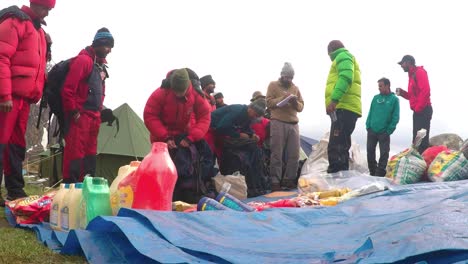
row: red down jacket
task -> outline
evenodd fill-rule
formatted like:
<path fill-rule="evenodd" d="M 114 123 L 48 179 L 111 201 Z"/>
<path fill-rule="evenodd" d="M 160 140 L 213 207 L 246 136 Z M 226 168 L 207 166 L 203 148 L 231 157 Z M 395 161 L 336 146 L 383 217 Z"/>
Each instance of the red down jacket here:
<path fill-rule="evenodd" d="M 88 97 L 89 91 L 88 79 L 93 69 L 95 58 L 98 63 L 105 64 L 107 60 L 96 57 L 94 49 L 90 46 L 89 46 L 84 49 L 70 62 L 69 71 L 65 80 L 61 94 L 62 94 L 62 101 L 64 112 L 68 114 L 74 111 L 82 112 L 85 103 Z M 105 83 L 103 80 L 102 89 L 102 96 L 101 107 L 105 97 Z M 96 115 L 101 114 L 97 110 Z"/>
<path fill-rule="evenodd" d="M 45 34 L 42 28 L 36 29 L 32 20 L 22 20 L 13 14 L 0 22 L 0 102 L 10 101 L 14 95 L 15 96 L 23 98 L 30 102 L 35 103 L 41 98 L 45 80 L 46 56 L 46 45 Z M 20 10 L 28 15 L 31 19 L 37 19 L 29 7 L 23 6 Z"/>
<path fill-rule="evenodd" d="M 174 92 L 168 88 L 159 88 L 152 93 L 147 102 L 144 111 L 144 122 L 151 135 L 151 142 L 164 142 L 173 137 L 183 134 L 187 134 L 187 138 L 193 142 L 198 141 L 204 137 L 209 128 L 211 119 L 210 112 L 210 106 L 204 97 L 193 89 L 191 83 L 184 98 L 177 98 Z M 194 120 L 191 120 L 193 114 Z"/>

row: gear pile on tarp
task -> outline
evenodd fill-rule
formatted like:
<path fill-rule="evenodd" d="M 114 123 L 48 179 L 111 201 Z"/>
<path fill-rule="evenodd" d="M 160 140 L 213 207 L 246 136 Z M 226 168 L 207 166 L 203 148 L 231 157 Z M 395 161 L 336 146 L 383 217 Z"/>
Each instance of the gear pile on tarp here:
<path fill-rule="evenodd" d="M 387 263 L 391 262 L 412 263 L 427 261 L 431 263 L 452 263 L 468 259 L 468 217 L 468 180 L 460 180 L 465 178 L 466 159 L 462 153 L 464 149 L 456 151 L 445 148 L 431 148 L 421 156 L 412 147 L 394 156 L 389 166 L 392 177 L 372 177 L 361 171 L 363 166 L 355 166 L 359 170 L 344 171 L 332 174 L 320 173 L 302 174 L 298 182 L 298 192 L 273 193 L 240 201 L 233 196 L 228 195 L 229 189 L 222 187 L 219 197 L 202 199 L 198 205 L 198 212 L 189 213 L 130 209 L 122 206 L 116 216 L 99 216 L 90 222 L 85 230 L 72 230 L 68 232 L 51 230 L 48 223 L 17 225 L 35 230 L 38 239 L 51 249 L 63 254 L 84 255 L 90 263 L 248 263 L 253 259 L 261 263 L 273 262 L 278 263 Z M 194 211 L 194 206 L 176 201 L 173 208 L 182 211 Z M 406 184 L 419 182 L 425 173 L 433 183 Z M 355 152 L 354 162 L 362 163 L 360 152 Z M 6 207 L 8 219 L 15 221 L 10 209 Z M 410 174 L 416 170 L 417 174 Z"/>
<path fill-rule="evenodd" d="M 86 230 L 73 230 L 69 232 L 51 231 L 46 224 L 25 226 L 36 231 L 38 239 L 51 249 L 64 254 L 83 254 L 90 263 L 249 263 L 253 259 L 260 263 L 332 263 L 340 261 L 344 263 L 391 263 L 395 262 L 412 263 L 423 261 L 430 263 L 452 263 L 468 259 L 468 245 L 466 239 L 468 235 L 468 181 L 425 183 L 406 185 L 387 184 L 389 189 L 353 198 L 332 207 L 278 208 L 246 213 L 233 210 L 197 212 L 190 213 L 121 209 L 117 216 L 98 217 L 90 222 Z M 368 178 L 376 178 L 356 173 L 351 177 L 342 175 L 326 178 L 327 182 L 339 185 L 344 182 L 353 189 L 358 182 L 368 182 Z M 257 201 L 270 199 L 265 197 L 257 197 Z"/>
<path fill-rule="evenodd" d="M 425 181 L 441 182 L 448 181 L 456 181 L 468 179 L 468 161 L 463 152 L 468 148 L 468 144 L 461 145 L 460 150 L 450 149 L 443 145 L 437 145 L 430 147 L 423 152 L 422 155 L 418 153 L 417 148 L 426 134 L 426 129 L 421 129 L 417 134 L 413 145 L 409 148 L 391 157 L 387 166 L 387 177 L 391 179 L 398 184 L 410 184 Z"/>

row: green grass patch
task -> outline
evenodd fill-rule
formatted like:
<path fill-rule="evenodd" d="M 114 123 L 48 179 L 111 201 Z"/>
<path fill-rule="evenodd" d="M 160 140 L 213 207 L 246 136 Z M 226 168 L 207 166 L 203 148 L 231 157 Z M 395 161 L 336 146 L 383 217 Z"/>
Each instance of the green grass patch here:
<path fill-rule="evenodd" d="M 0 208 L 0 263 L 18 264 L 23 263 L 87 263 L 86 259 L 82 256 L 69 256 L 56 253 L 50 250 L 37 239 L 35 233 L 31 230 L 11 227 L 7 222 L 4 208 Z M 36 187 L 31 187 L 27 186 L 25 190 L 28 195 L 41 194 L 40 190 Z M 2 190 L 3 197 L 6 197 L 6 191 L 3 187 Z"/>

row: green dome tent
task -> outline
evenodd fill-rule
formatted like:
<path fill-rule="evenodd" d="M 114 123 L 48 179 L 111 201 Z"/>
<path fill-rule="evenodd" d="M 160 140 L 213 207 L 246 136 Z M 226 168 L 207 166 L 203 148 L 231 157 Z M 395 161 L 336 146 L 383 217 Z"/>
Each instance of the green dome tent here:
<path fill-rule="evenodd" d="M 151 146 L 149 139 L 149 132 L 141 119 L 131 108 L 127 103 L 125 103 L 114 110 L 113 113 L 119 120 L 119 129 L 117 132 L 117 126 L 115 121 L 111 127 L 106 123 L 101 124 L 98 139 L 96 176 L 103 177 L 109 180 L 109 184 L 115 178 L 120 167 L 129 163 L 134 160 L 141 160 L 150 152 Z M 50 185 L 52 185 L 62 178 L 62 154 L 57 145 L 42 154 L 41 169 L 41 177 L 50 179 Z"/>

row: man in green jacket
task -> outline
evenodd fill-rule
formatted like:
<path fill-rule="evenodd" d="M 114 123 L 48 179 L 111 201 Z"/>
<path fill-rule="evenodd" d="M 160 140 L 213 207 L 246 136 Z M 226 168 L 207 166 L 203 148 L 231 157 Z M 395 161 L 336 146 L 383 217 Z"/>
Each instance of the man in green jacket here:
<path fill-rule="evenodd" d="M 328 54 L 332 61 L 327 81 L 325 93 L 326 113 L 330 116 L 332 121 L 331 125 L 328 149 L 328 154 L 329 166 L 327 172 L 332 173 L 349 169 L 349 150 L 351 146 L 351 136 L 355 128 L 356 121 L 361 115 L 361 85 L 360 68 L 354 56 L 346 49 L 341 41 L 337 40 L 332 40 L 328 46 Z"/>
<path fill-rule="evenodd" d="M 366 122 L 367 136 L 367 153 L 368 167 L 371 175 L 376 176 L 385 176 L 386 172 L 386 168 L 389 156 L 390 146 L 390 136 L 394 131 L 399 121 L 399 100 L 395 94 L 390 90 L 390 80 L 386 78 L 382 78 L 378 80 L 379 94 L 373 98 Z M 375 151 L 377 143 L 379 144 L 380 154 L 379 162 L 377 164 Z"/>

